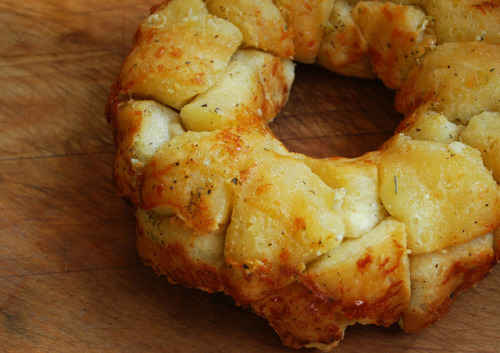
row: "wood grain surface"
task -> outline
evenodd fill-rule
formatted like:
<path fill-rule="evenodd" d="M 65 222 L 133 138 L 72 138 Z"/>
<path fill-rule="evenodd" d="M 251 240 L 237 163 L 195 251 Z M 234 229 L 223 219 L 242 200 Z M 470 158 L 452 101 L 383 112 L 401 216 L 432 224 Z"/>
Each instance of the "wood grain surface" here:
<path fill-rule="evenodd" d="M 0 6 L 0 352 L 295 352 L 283 346 L 267 323 L 249 311 L 235 306 L 229 298 L 172 285 L 141 264 L 135 249 L 132 210 L 115 194 L 111 179 L 111 171 L 115 152 L 103 112 L 109 89 L 130 46 L 134 31 L 154 0 L 1 0 Z M 393 93 L 385 89 L 380 82 L 343 78 L 312 66 L 298 65 L 296 81 L 289 104 L 272 125 L 273 132 L 291 149 L 320 157 L 334 155 L 355 156 L 376 148 L 391 135 L 401 117 L 392 108 Z M 461 295 L 445 318 L 435 326 L 419 334 L 405 334 L 397 327 L 355 326 L 347 330 L 345 339 L 334 352 L 500 352 L 500 270 L 498 266 L 481 284 Z"/>

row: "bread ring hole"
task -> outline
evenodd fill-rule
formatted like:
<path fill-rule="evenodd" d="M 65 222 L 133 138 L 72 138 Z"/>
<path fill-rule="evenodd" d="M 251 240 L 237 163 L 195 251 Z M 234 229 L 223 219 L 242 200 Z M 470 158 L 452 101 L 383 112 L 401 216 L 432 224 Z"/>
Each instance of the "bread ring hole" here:
<path fill-rule="evenodd" d="M 317 66 L 298 64 L 296 68 L 296 76 L 287 105 L 274 121 L 269 125 L 277 137 L 292 151 L 319 158 L 335 156 L 350 157 L 358 157 L 367 152 L 378 149 L 383 142 L 393 135 L 396 128 L 404 116 L 393 109 L 394 91 L 386 88 L 380 80 L 373 80 L 345 77 L 335 74 Z"/>

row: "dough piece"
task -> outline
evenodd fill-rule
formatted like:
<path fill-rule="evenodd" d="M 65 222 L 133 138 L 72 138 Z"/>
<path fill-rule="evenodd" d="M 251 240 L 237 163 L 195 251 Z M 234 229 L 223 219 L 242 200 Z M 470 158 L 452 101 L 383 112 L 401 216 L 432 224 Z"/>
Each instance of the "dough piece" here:
<path fill-rule="evenodd" d="M 416 332 L 422 330 L 441 319 L 459 293 L 481 281 L 490 271 L 496 261 L 493 250 L 493 234 L 489 233 L 467 243 L 425 254 L 410 256 L 410 274 L 412 290 L 410 306 L 405 312 L 400 323 L 406 332 Z"/>
<path fill-rule="evenodd" d="M 500 216 L 499 187 L 483 164 L 479 151 L 459 142 L 454 142 L 448 145 L 427 141 L 415 141 L 401 134 L 391 138 L 382 154 L 380 164 L 381 199 L 388 212 L 406 225 L 408 236 L 408 247 L 413 254 L 425 253 L 464 243 L 492 231 Z"/>
<path fill-rule="evenodd" d="M 494 178 L 498 182 L 500 182 L 500 112 L 484 112 L 472 118 L 467 126 L 461 135 L 461 141 L 469 145 L 478 149 L 481 153 L 485 166 L 491 170 Z"/>
<path fill-rule="evenodd" d="M 413 69 L 409 74 L 407 79 L 396 92 L 395 108 L 404 114 L 409 114 L 421 106 L 426 106 L 426 109 L 445 115 L 449 120 L 457 124 L 466 125 L 472 117 L 484 111 L 500 111 L 500 71 L 498 67 L 500 62 L 500 46 L 486 43 L 446 43 L 439 46 L 423 58 L 421 64 Z"/>

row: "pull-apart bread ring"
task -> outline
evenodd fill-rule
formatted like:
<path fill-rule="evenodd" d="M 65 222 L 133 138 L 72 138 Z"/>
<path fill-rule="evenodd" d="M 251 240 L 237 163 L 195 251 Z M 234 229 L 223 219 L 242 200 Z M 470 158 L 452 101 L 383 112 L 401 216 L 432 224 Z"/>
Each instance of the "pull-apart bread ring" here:
<path fill-rule="evenodd" d="M 156 5 L 138 29 L 133 46 L 112 89 L 106 112 L 118 150 L 113 176 L 120 194 L 136 207 L 138 251 L 144 262 L 174 283 L 232 296 L 237 304 L 251 307 L 255 313 L 267 319 L 288 347 L 315 347 L 328 352 L 340 342 L 347 326 L 357 323 L 388 326 L 398 321 L 406 332 L 419 331 L 440 320 L 459 293 L 483 280 L 500 256 L 500 59 L 500 5 L 494 1 L 448 0 L 406 0 L 398 2 L 343 0 L 169 0 Z M 289 151 L 274 137 L 267 124 L 281 111 L 288 98 L 294 76 L 293 60 L 319 64 L 336 73 L 366 78 L 377 77 L 396 92 L 395 108 L 406 116 L 393 136 L 380 149 L 357 158 L 317 159 Z"/>

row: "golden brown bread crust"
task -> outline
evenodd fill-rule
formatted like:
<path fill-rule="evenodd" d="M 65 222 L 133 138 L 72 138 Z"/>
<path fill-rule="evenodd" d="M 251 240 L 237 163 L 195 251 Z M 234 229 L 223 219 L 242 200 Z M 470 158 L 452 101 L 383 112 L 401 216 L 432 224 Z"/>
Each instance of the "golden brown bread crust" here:
<path fill-rule="evenodd" d="M 346 318 L 352 321 L 364 324 L 373 324 L 388 326 L 395 322 L 407 308 L 410 298 L 410 289 L 409 266 L 406 245 L 405 225 L 389 217 L 363 236 L 347 242 L 343 242 L 340 246 L 320 258 L 305 271 L 300 280 L 312 292 L 320 296 L 329 298 L 332 310 L 341 313 Z"/>
<path fill-rule="evenodd" d="M 500 43 L 500 7 L 490 2 L 422 0 L 388 1 L 328 0 L 167 0 L 151 8 L 151 14 L 138 28 L 133 45 L 112 88 L 105 111 L 117 149 L 114 177 L 118 192 L 136 207 L 137 247 L 142 260 L 173 282 L 211 292 L 222 291 L 267 319 L 287 346 L 330 350 L 340 342 L 347 327 L 356 323 L 388 326 L 399 320 L 405 331 L 418 331 L 441 319 L 458 293 L 478 283 L 500 258 L 500 158 Z M 355 159 L 338 158 L 316 159 L 289 152 L 272 134 L 267 125 L 285 105 L 293 79 L 293 60 L 315 62 L 335 72 L 353 76 L 379 78 L 396 92 L 396 108 L 406 115 L 395 135 L 377 151 Z"/>
<path fill-rule="evenodd" d="M 415 66 L 427 51 L 434 48 L 437 40 L 432 28 L 429 24 L 430 20 L 421 9 L 413 6 L 405 6 L 391 3 L 361 2 L 354 7 L 352 15 L 368 44 L 368 54 L 370 58 L 373 70 L 386 86 L 393 89 L 399 87 L 405 80 L 411 68 Z"/>
<path fill-rule="evenodd" d="M 136 215 L 137 223 L 137 246 L 138 252 L 145 264 L 152 266 L 157 273 L 166 276 L 170 282 L 180 284 L 187 287 L 198 288 L 208 292 L 223 291 L 222 282 L 219 274 L 223 259 L 217 257 L 217 247 L 222 244 L 223 230 L 210 235 L 204 235 L 205 240 L 190 232 L 186 232 L 182 227 L 182 222 L 175 219 L 163 220 L 143 210 L 138 210 Z M 193 252 L 195 245 L 199 252 Z M 208 253 L 203 257 L 202 251 Z"/>
<path fill-rule="evenodd" d="M 456 298 L 458 294 L 480 282 L 490 271 L 496 260 L 492 247 L 493 234 L 489 233 L 470 242 L 449 248 L 446 252 L 438 252 L 410 256 L 410 265 L 416 269 L 411 273 L 412 289 L 413 294 L 410 306 L 404 313 L 400 322 L 402 327 L 408 332 L 421 331 L 439 320 L 446 312 Z"/>
<path fill-rule="evenodd" d="M 426 110 L 442 113 L 451 121 L 465 126 L 472 117 L 485 111 L 498 112 L 500 108 L 500 103 L 497 98 L 500 94 L 500 70 L 498 69 L 500 53 L 500 45 L 478 42 L 469 42 L 467 43 L 445 43 L 439 46 L 423 58 L 421 64 L 413 68 L 407 79 L 397 90 L 395 106 L 397 110 L 405 114 L 409 114 L 424 105 Z"/>
<path fill-rule="evenodd" d="M 353 8 L 356 4 L 356 1 L 346 0 L 336 0 L 332 11 L 324 26 L 323 38 L 317 54 L 316 62 L 331 71 L 341 74 L 364 78 L 374 78 L 375 76 L 372 70 L 370 61 L 368 57 L 368 44 L 359 26 L 352 17 Z"/>
<path fill-rule="evenodd" d="M 298 348 L 310 346 L 313 341 L 315 347 L 327 351 L 336 347 L 344 335 L 345 328 L 353 323 L 331 308 L 331 301 L 327 296 L 312 292 L 298 281 L 276 291 L 268 297 L 252 304 L 253 310 L 259 315 L 267 319 L 279 335 L 283 343 L 289 347 Z"/>
<path fill-rule="evenodd" d="M 324 28 L 336 0 L 303 1 L 285 0 L 275 0 L 277 6 L 283 14 L 287 22 L 288 31 L 292 33 L 294 50 L 294 59 L 306 63 L 314 63 L 321 44 L 323 40 L 323 34 Z"/>

